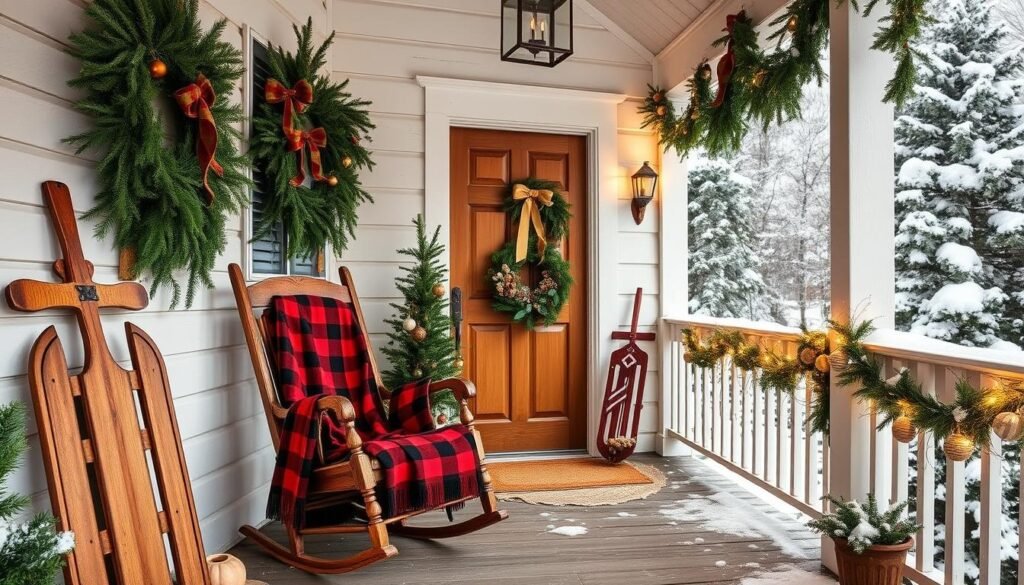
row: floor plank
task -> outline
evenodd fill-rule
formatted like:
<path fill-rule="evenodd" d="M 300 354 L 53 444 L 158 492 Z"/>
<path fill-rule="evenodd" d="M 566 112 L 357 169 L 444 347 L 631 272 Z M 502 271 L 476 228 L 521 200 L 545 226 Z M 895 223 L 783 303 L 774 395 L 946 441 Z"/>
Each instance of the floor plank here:
<path fill-rule="evenodd" d="M 645 454 L 636 460 L 660 467 L 669 481 L 664 489 L 648 498 L 613 506 L 585 507 L 561 507 L 502 502 L 512 517 L 478 533 L 444 541 L 429 542 L 393 537 L 400 555 L 351 574 L 336 576 L 312 576 L 273 561 L 248 541 L 230 551 L 246 563 L 250 577 L 275 585 L 424 585 L 438 583 L 505 585 L 663 585 L 740 583 L 746 577 L 794 566 L 820 573 L 819 540 L 796 515 L 780 512 L 690 457 L 664 458 Z M 310 537 L 306 545 L 307 553 L 329 557 L 350 555 L 368 546 L 366 538 L 361 535 Z M 570 537 L 549 532 L 552 528 L 567 526 L 586 528 L 586 534 Z M 417 523 L 434 524 L 446 522 L 442 512 L 417 519 Z M 280 541 L 283 533 L 275 522 L 263 530 Z M 471 503 L 455 519 L 469 518 L 479 509 Z"/>

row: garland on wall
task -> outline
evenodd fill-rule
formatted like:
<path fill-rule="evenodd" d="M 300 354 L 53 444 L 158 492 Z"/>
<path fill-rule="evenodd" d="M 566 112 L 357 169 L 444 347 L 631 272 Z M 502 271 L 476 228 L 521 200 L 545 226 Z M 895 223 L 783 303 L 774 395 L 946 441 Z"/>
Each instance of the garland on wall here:
<path fill-rule="evenodd" d="M 358 175 L 360 169 L 372 169 L 374 164 L 368 151 L 360 142 L 374 127 L 367 112 L 368 101 L 353 98 L 346 90 L 348 80 L 336 84 L 323 72 L 327 53 L 334 39 L 333 33 L 315 50 L 312 38 L 312 22 L 310 18 L 301 29 L 293 25 L 298 49 L 295 54 L 271 46 L 269 52 L 270 77 L 262 88 L 254 88 L 265 100 L 254 114 L 251 150 L 254 162 L 267 178 L 261 219 L 254 231 L 254 239 L 262 238 L 281 223 L 289 235 L 287 254 L 290 258 L 315 258 L 329 243 L 337 254 L 346 249 L 357 223 L 357 207 L 364 201 L 372 202 L 372 197 L 361 185 Z"/>
<path fill-rule="evenodd" d="M 821 83 L 827 76 L 821 65 L 821 57 L 828 44 L 830 0 L 796 0 L 769 25 L 773 30 L 766 39 L 775 43 L 772 50 L 762 50 L 755 24 L 743 11 L 727 16 L 725 35 L 714 44 L 725 47 L 725 53 L 717 64 L 717 86 L 712 97 L 712 70 L 706 61 L 698 64 L 688 82 L 691 99 L 683 114 L 678 114 L 663 88 L 651 86 L 647 97 L 639 110 L 644 116 L 644 127 L 655 127 L 665 148 L 674 148 L 681 157 L 700 146 L 714 156 L 738 151 L 752 121 L 764 127 L 800 117 L 803 87 L 812 82 Z M 912 47 L 928 17 L 923 13 L 926 0 L 885 0 L 890 12 L 876 33 L 872 48 L 894 54 L 897 62 L 896 72 L 885 88 L 884 101 L 901 106 L 913 95 L 916 76 L 916 60 L 924 57 Z M 881 0 L 872 0 L 864 6 L 864 16 L 869 15 Z"/>
<path fill-rule="evenodd" d="M 905 368 L 890 377 L 884 377 L 882 362 L 865 348 L 865 339 L 875 329 L 870 321 L 846 325 L 831 321 L 829 325 L 834 335 L 834 349 L 830 352 L 827 332 L 820 331 L 802 331 L 795 358 L 746 341 L 741 332 L 716 330 L 702 340 L 691 330 L 683 330 L 684 359 L 698 368 L 712 368 L 728 355 L 736 368 L 747 373 L 757 370 L 761 388 L 792 393 L 797 389 L 801 376 L 807 375 L 815 396 L 808 424 L 811 431 L 828 434 L 830 379 L 829 371 L 834 369 L 841 385 L 859 388 L 853 396 L 870 404 L 879 416 L 879 428 L 890 426 L 895 439 L 908 444 L 922 432 L 930 432 L 936 440 L 942 441 L 946 457 L 954 461 L 966 461 L 978 447 L 988 446 L 992 431 L 1003 440 L 1016 441 L 1024 438 L 1024 380 L 998 380 L 990 387 L 978 389 L 962 378 L 955 384 L 956 398 L 952 403 L 944 403 L 924 392 L 922 387 Z"/>
<path fill-rule="evenodd" d="M 210 275 L 216 259 L 226 246 L 225 221 L 246 203 L 248 189 L 247 158 L 237 150 L 242 109 L 226 99 L 242 78 L 242 53 L 220 37 L 228 22 L 220 20 L 204 33 L 200 25 L 197 0 L 97 0 L 88 4 L 85 12 L 93 27 L 71 36 L 69 53 L 81 61 L 80 73 L 69 84 L 86 92 L 74 107 L 93 119 L 93 128 L 65 139 L 80 152 L 99 151 L 97 167 L 99 186 L 94 207 L 84 215 L 97 220 L 97 239 L 112 234 L 116 246 L 132 259 L 128 277 L 150 276 L 152 296 L 162 285 L 173 288 L 172 307 L 180 301 L 181 285 L 174 279 L 178 270 L 188 270 L 186 305 L 191 306 L 199 286 L 214 287 Z"/>
<path fill-rule="evenodd" d="M 513 322 L 521 322 L 531 329 L 538 320 L 547 325 L 553 324 L 562 308 L 568 300 L 573 281 L 569 264 L 561 255 L 559 244 L 568 234 L 568 225 L 571 217 L 570 206 L 554 182 L 528 178 L 512 184 L 504 199 L 504 207 L 511 220 L 519 223 L 516 240 L 508 243 L 491 256 L 492 266 L 488 274 L 493 293 L 492 307 L 497 311 L 511 315 Z M 525 283 L 521 275 L 527 265 L 535 266 L 539 272 L 540 279 L 535 286 Z"/>

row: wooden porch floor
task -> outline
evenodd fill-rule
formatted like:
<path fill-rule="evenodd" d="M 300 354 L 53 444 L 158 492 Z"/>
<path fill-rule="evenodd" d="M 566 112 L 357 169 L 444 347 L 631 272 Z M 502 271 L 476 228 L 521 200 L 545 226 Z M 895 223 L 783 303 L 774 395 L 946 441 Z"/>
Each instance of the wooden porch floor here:
<path fill-rule="evenodd" d="M 636 459 L 660 467 L 669 481 L 664 489 L 647 499 L 614 506 L 588 507 L 553 507 L 503 501 L 512 516 L 507 520 L 475 534 L 442 541 L 429 542 L 393 537 L 400 554 L 354 573 L 335 576 L 312 576 L 273 561 L 246 541 L 230 551 L 246 563 L 250 577 L 275 585 L 389 585 L 406 584 L 583 585 L 617 584 L 648 585 L 761 582 L 829 583 L 820 571 L 818 537 L 808 532 L 796 516 L 783 514 L 693 459 L 643 456 Z M 365 536 L 309 538 L 306 551 L 325 556 L 353 554 L 367 545 Z M 549 531 L 567 526 L 587 533 L 571 537 Z M 269 535 L 282 539 L 278 522 L 264 529 Z M 447 522 L 442 512 L 422 519 L 436 524 Z M 479 505 L 468 505 L 456 519 L 476 513 Z M 807 570 L 803 575 L 780 571 Z"/>

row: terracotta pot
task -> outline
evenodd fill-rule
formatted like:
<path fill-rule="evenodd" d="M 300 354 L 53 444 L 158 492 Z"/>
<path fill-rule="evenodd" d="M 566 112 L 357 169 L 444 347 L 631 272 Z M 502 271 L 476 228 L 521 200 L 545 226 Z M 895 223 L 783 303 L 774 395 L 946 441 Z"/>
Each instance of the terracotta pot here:
<path fill-rule="evenodd" d="M 242 561 L 232 555 L 224 554 L 215 554 L 207 557 L 207 562 L 211 578 L 212 585 L 246 585 L 246 569 Z"/>
<path fill-rule="evenodd" d="M 897 545 L 872 545 L 861 554 L 855 553 L 849 546 L 846 539 L 834 539 L 840 585 L 898 585 L 902 584 L 903 570 L 907 553 L 915 541 L 911 537 L 904 543 Z"/>

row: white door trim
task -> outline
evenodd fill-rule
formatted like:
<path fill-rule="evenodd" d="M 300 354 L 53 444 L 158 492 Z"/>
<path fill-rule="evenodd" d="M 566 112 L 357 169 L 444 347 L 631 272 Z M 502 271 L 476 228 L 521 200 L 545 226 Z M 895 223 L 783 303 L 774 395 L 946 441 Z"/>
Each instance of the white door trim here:
<path fill-rule="evenodd" d="M 603 392 L 604 367 L 610 356 L 610 335 L 616 325 L 617 207 L 621 180 L 618 176 L 617 107 L 627 97 L 620 94 L 421 76 L 416 80 L 425 90 L 425 219 L 428 225 L 441 225 L 441 240 L 449 244 L 442 262 L 450 265 L 450 131 L 452 127 L 464 127 L 582 135 L 588 137 L 588 234 L 587 451 L 597 455 L 593 439 L 596 435 L 597 417 Z"/>

